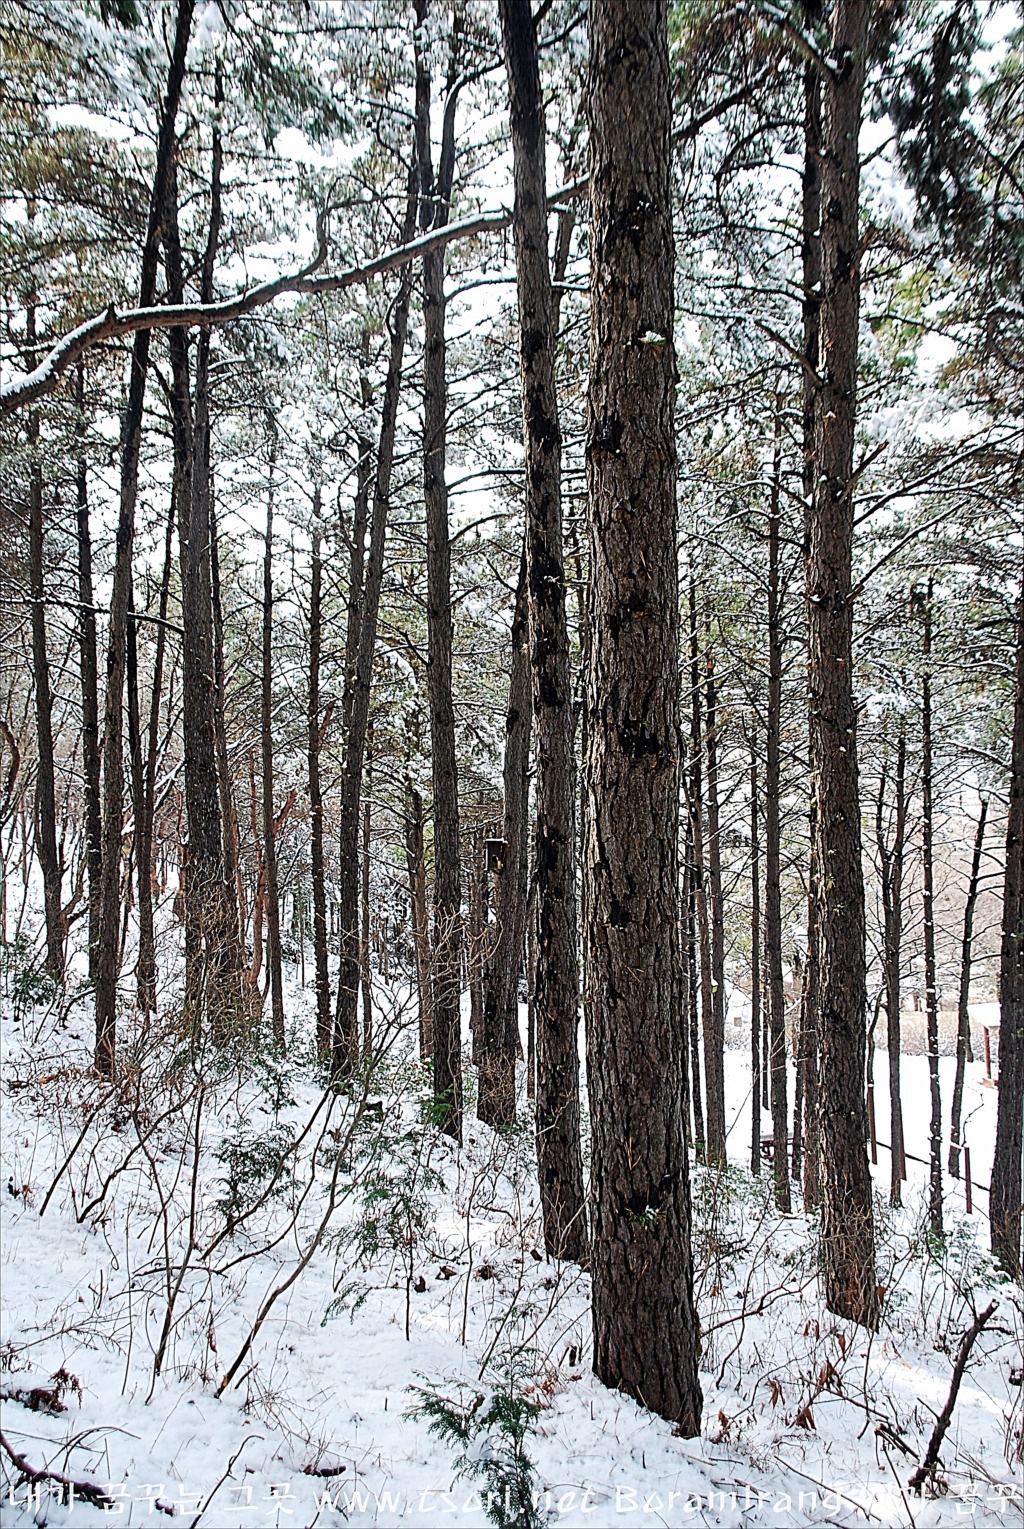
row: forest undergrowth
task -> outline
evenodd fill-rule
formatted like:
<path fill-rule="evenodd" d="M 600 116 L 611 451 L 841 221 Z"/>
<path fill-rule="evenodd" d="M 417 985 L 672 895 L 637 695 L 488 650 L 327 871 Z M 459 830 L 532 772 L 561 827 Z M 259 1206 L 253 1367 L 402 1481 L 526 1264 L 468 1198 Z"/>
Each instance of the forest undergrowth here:
<path fill-rule="evenodd" d="M 738 1166 L 693 1169 L 694 1263 L 705 1409 L 704 1438 L 686 1442 L 624 1395 L 604 1390 L 591 1374 L 588 1273 L 545 1257 L 528 1100 L 514 1129 L 498 1133 L 474 1120 L 460 1149 L 436 1127 L 429 1070 L 412 1055 L 412 1002 L 402 989 L 377 989 L 374 1057 L 338 1089 L 317 1062 L 304 994 L 292 990 L 287 1052 L 196 1039 L 172 1002 L 144 1024 L 126 1018 L 117 1080 L 101 1080 L 90 1066 L 85 992 L 58 992 L 8 947 L 4 1129 L 6 1330 L 2 1351 L 8 1523 L 65 1522 L 71 1480 L 77 1516 L 109 1514 L 129 1503 L 207 1523 L 246 1521 L 244 1507 L 284 1522 L 396 1522 L 449 1509 L 464 1523 L 595 1523 L 603 1510 L 624 1521 L 665 1521 L 666 1483 L 696 1522 L 744 1522 L 1009 1523 L 1016 1512 L 1024 1419 L 1020 1367 L 1024 1322 L 1019 1288 L 1001 1278 L 970 1215 L 952 1219 L 944 1241 L 929 1236 L 924 1201 L 893 1212 L 876 1196 L 882 1322 L 875 1335 L 826 1314 L 820 1295 L 812 1219 L 776 1213 L 769 1180 Z M 939 1464 L 918 1496 L 907 1487 L 947 1395 L 960 1338 L 992 1298 L 998 1309 L 978 1337 Z M 189 1471 L 176 1472 L 187 1416 Z M 467 1119 L 473 1108 L 474 1073 L 467 1067 Z M 26 1483 L 15 1457 L 44 1475 Z"/>

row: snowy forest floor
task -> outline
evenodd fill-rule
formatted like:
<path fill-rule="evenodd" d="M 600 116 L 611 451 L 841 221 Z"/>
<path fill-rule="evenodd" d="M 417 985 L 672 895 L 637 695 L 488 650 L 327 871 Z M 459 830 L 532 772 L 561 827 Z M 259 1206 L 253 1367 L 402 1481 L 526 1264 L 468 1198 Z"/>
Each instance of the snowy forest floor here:
<path fill-rule="evenodd" d="M 88 996 L 52 998 L 9 961 L 3 1007 L 3 1436 L 30 1465 L 99 1486 L 109 1501 L 94 1506 L 56 1481 L 25 1482 L 5 1452 L 4 1525 L 181 1522 L 206 1526 L 543 1523 L 566 1525 L 1020 1524 L 1022 1292 L 999 1278 L 986 1252 L 986 1196 L 979 1188 L 968 1216 L 961 1182 L 946 1178 L 946 1241 L 924 1235 L 924 1168 L 910 1163 L 903 1211 L 888 1210 L 888 1152 L 875 1168 L 882 1325 L 874 1337 L 826 1313 L 816 1277 L 813 1221 L 774 1212 L 768 1178 L 749 1174 L 749 1060 L 739 1049 L 727 1051 L 730 1170 L 694 1170 L 694 1253 L 705 1403 L 702 1437 L 690 1441 L 591 1374 L 587 1274 L 544 1258 L 529 1115 L 505 1138 L 474 1121 L 472 1069 L 467 1070 L 465 1146 L 460 1150 L 430 1127 L 428 1076 L 409 1053 L 416 1026 L 402 991 L 377 991 L 378 1067 L 343 1095 L 326 1091 L 311 1052 L 312 994 L 290 983 L 288 1061 L 190 1048 L 167 1015 L 143 1034 L 123 1033 L 117 1086 L 90 1074 Z M 943 1449 L 938 1495 L 914 1496 L 906 1487 L 946 1398 L 960 1335 L 990 1297 L 1000 1308 L 978 1340 Z M 975 1181 L 988 1183 L 996 1098 L 972 1064 L 963 1107 Z M 907 1151 L 926 1158 L 928 1103 L 926 1059 L 903 1058 Z M 888 1140 L 884 1065 L 877 1068 L 881 1139 Z M 941 1061 L 945 1112 L 954 1062 Z M 525 1487 L 535 1507 L 506 1510 Z"/>

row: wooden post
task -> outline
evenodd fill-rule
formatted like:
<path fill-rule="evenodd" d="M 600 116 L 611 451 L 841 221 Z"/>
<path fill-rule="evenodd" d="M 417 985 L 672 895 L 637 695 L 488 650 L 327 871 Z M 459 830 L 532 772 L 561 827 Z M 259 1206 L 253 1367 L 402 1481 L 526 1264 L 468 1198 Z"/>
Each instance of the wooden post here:
<path fill-rule="evenodd" d="M 972 1197 L 971 1172 L 970 1151 L 965 1142 L 963 1148 L 963 1163 L 966 1210 L 968 1214 L 972 1214 L 973 1210 Z"/>

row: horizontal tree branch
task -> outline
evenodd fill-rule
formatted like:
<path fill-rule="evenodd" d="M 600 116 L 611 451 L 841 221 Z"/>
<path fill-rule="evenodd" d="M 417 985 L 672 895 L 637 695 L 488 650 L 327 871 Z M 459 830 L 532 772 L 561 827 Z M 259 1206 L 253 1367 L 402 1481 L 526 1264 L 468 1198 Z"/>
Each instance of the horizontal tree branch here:
<path fill-rule="evenodd" d="M 282 276 L 218 302 L 160 306 L 118 311 L 113 304 L 65 335 L 35 369 L 0 386 L 0 418 L 33 403 L 53 390 L 64 372 L 92 345 L 143 330 L 220 325 L 241 318 L 286 294 L 319 295 L 342 290 L 406 265 L 427 252 L 443 247 L 454 240 L 508 227 L 512 220 L 511 208 L 466 218 L 423 235 L 363 265 L 352 267 L 335 275 L 315 275 L 328 255 L 323 218 L 319 224 L 319 247 L 313 260 L 297 272 Z M 585 179 L 554 192 L 548 199 L 551 207 L 586 190 L 589 182 Z"/>

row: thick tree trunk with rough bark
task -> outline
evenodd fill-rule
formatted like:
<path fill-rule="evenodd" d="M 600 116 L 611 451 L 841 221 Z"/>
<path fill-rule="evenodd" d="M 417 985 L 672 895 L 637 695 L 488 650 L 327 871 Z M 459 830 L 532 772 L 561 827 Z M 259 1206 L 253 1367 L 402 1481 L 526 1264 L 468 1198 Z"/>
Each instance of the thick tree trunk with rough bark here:
<path fill-rule="evenodd" d="M 674 414 L 675 386 L 671 157 L 671 99 L 666 0 L 593 0 L 590 10 L 591 252 L 591 330 L 587 452 L 591 563 L 588 800 L 585 860 L 586 1001 L 592 1142 L 594 1368 L 600 1379 L 675 1423 L 684 1438 L 699 1433 L 702 1400 L 697 1374 L 698 1327 L 693 1303 L 689 1181 L 683 1117 L 682 987 L 678 933 L 678 684 L 679 634 Z"/>
<path fill-rule="evenodd" d="M 214 1036 L 222 1041 L 236 1027 L 241 1015 L 241 957 L 235 889 L 226 882 L 220 781 L 217 762 L 216 679 L 212 582 L 210 491 L 209 332 L 201 332 L 196 349 L 194 401 L 190 393 L 190 368 L 187 331 L 173 328 L 169 334 L 172 374 L 171 407 L 178 503 L 183 638 L 182 653 L 183 742 L 188 851 L 185 903 L 186 1005 L 191 1023 L 197 1027 L 205 1017 Z M 184 292 L 184 271 L 179 237 L 176 170 L 173 162 L 168 177 L 164 239 L 169 296 L 180 303 Z M 215 198 L 205 260 L 211 264 L 215 254 L 219 215 Z"/>
<path fill-rule="evenodd" d="M 96 1018 L 96 1067 L 102 1076 L 113 1076 L 116 1050 L 116 995 L 118 974 L 120 894 L 124 780 L 122 749 L 122 723 L 127 627 L 139 462 L 151 332 L 140 329 L 133 342 L 128 397 L 122 432 L 120 498 L 110 605 L 103 741 L 103 822 L 101 903 L 95 972 Z M 175 129 L 195 0 L 179 0 L 166 92 L 161 108 L 154 176 L 139 287 L 139 306 L 154 303 L 162 227 L 175 143 Z"/>
<path fill-rule="evenodd" d="M 501 0 L 500 10 L 509 88 L 515 191 L 513 229 L 516 257 L 524 442 L 526 457 L 526 525 L 537 771 L 535 843 L 539 961 L 534 975 L 537 1024 L 537 1138 L 539 1181 L 546 1247 L 550 1256 L 579 1259 L 586 1254 L 587 1236 L 580 1134 L 578 1027 L 579 1023 L 575 832 L 576 778 L 562 529 L 561 443 L 555 375 L 557 337 L 548 247 L 545 129 L 535 25 L 530 0 Z"/>
<path fill-rule="evenodd" d="M 982 798 L 974 845 L 971 869 L 964 910 L 958 1001 L 958 1015 L 955 1077 L 951 1108 L 949 1171 L 953 1177 L 960 1177 L 961 1128 L 963 1095 L 967 1060 L 972 1060 L 969 1007 L 973 940 L 973 923 L 980 882 L 981 863 L 989 801 Z"/>
<path fill-rule="evenodd" d="M 832 70 L 823 86 L 822 137 L 822 254 L 821 359 L 815 434 L 815 475 L 808 554 L 810 728 L 815 775 L 820 866 L 819 1097 L 822 1265 L 826 1305 L 836 1314 L 874 1327 L 878 1309 L 864 1083 L 866 982 L 865 924 L 852 648 L 852 546 L 859 305 L 859 138 L 871 0 L 836 0 L 831 25 Z"/>
<path fill-rule="evenodd" d="M 478 1077 L 478 1117 L 493 1127 L 509 1127 L 515 1120 L 515 1076 L 518 1035 L 518 1000 L 519 978 L 522 967 L 527 914 L 529 766 L 532 703 L 526 547 L 524 542 L 512 621 L 510 673 L 503 770 L 504 811 L 503 816 L 504 861 L 494 884 L 495 922 L 485 988 Z"/>
<path fill-rule="evenodd" d="M 1005 870 L 1000 971 L 1000 1007 L 999 1080 L 996 1143 L 991 1180 L 990 1210 L 992 1251 L 1010 1275 L 1021 1279 L 1021 1164 L 1024 1118 L 1024 585 L 1023 581 L 1017 615 L 1015 680 L 1009 790 L 1005 854 Z"/>

